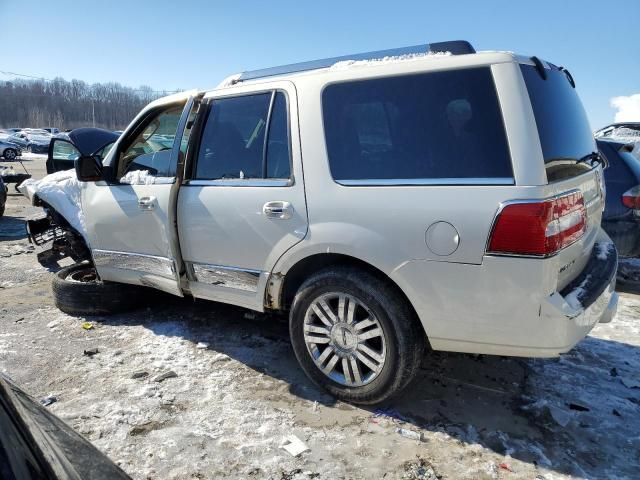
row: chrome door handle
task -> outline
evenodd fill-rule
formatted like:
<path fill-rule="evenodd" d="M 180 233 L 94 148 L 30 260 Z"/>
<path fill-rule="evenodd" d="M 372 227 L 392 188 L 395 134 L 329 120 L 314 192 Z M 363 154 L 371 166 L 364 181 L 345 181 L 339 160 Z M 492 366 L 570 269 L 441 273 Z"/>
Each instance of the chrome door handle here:
<path fill-rule="evenodd" d="M 147 211 L 155 209 L 156 197 L 152 196 L 148 196 L 150 197 L 141 197 L 138 201 L 138 203 L 139 209 Z"/>
<path fill-rule="evenodd" d="M 292 205 L 288 202 L 284 201 L 272 201 L 264 204 L 263 208 L 263 212 L 266 217 L 278 219 L 288 219 L 292 217 L 293 213 L 293 209 Z"/>

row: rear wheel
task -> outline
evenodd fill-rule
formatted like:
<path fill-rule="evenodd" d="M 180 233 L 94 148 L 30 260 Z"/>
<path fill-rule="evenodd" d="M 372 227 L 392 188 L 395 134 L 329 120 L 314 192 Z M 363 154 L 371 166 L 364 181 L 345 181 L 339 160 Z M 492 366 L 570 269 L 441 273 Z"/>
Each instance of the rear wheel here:
<path fill-rule="evenodd" d="M 62 311 L 68 314 L 85 316 L 90 315 L 102 315 L 120 312 L 132 309 L 142 304 L 147 293 L 147 289 L 138 286 L 111 282 L 104 282 L 100 280 L 94 266 L 86 261 L 63 268 L 58 271 L 52 280 L 52 289 L 55 305 Z"/>
<path fill-rule="evenodd" d="M 17 156 L 17 151 L 11 148 L 9 148 L 4 151 L 3 155 L 6 161 L 14 161 Z"/>
<path fill-rule="evenodd" d="M 357 403 L 372 404 L 381 402 L 396 394 L 408 384 L 417 371 L 424 354 L 425 337 L 413 311 L 395 287 L 367 272 L 349 268 L 332 268 L 320 272 L 305 281 L 295 296 L 290 313 L 290 334 L 295 354 L 307 375 L 316 383 L 341 400 Z"/>

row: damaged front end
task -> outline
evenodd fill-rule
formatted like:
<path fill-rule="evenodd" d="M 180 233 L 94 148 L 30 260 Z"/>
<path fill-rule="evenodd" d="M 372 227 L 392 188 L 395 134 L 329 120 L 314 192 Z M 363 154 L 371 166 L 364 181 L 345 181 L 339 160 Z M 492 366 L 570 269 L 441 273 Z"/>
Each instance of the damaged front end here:
<path fill-rule="evenodd" d="M 26 221 L 26 229 L 30 242 L 41 249 L 37 255 L 38 263 L 46 267 L 60 267 L 58 261 L 70 257 L 76 263 L 87 260 L 91 260 L 91 254 L 84 239 L 69 223 L 65 218 L 49 205 L 44 202 L 38 201 L 45 211 L 44 215 Z"/>

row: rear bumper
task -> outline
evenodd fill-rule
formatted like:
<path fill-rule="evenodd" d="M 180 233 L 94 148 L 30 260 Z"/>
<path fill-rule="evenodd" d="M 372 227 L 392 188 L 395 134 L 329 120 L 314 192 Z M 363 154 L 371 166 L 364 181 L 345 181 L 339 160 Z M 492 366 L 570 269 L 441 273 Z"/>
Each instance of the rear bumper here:
<path fill-rule="evenodd" d="M 568 351 L 584 338 L 597 323 L 609 323 L 617 312 L 618 298 L 615 288 L 618 258 L 615 246 L 604 234 L 594 248 L 590 259 L 582 274 L 561 291 L 550 296 L 543 308 L 544 314 L 564 324 L 564 331 L 563 340 L 554 353 L 560 354 Z"/>
<path fill-rule="evenodd" d="M 615 315 L 618 299 L 615 289 L 617 265 L 617 251 L 606 233 L 602 229 L 596 233 L 596 243 L 582 272 L 571 284 L 561 290 L 557 290 L 557 273 L 562 264 L 557 257 L 544 260 L 486 256 L 482 265 L 465 265 L 440 262 L 409 261 L 396 271 L 395 280 L 405 292 L 416 310 L 434 350 L 529 357 L 555 357 L 570 350 L 599 322 L 609 322 Z"/>

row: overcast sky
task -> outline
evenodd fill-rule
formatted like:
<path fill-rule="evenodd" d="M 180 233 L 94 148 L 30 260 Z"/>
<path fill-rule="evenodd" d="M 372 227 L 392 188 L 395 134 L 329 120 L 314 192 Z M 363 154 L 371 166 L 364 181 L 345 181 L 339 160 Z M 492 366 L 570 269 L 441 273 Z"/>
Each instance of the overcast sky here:
<path fill-rule="evenodd" d="M 0 70 L 48 78 L 82 79 L 88 82 L 116 81 L 134 87 L 145 84 L 159 90 L 168 90 L 212 87 L 229 74 L 244 70 L 344 54 L 454 39 L 467 39 L 479 50 L 509 50 L 540 57 L 566 67 L 572 72 L 594 129 L 616 120 L 640 120 L 640 43 L 638 39 L 640 0 L 618 0 L 611 2 L 588 0 L 539 0 L 532 2 L 497 0 L 475 1 L 367 1 L 359 2 L 324 0 L 316 2 L 294 1 L 188 1 L 141 0 L 137 1 L 0 0 Z M 11 78 L 10 74 L 0 73 L 0 80 Z"/>

